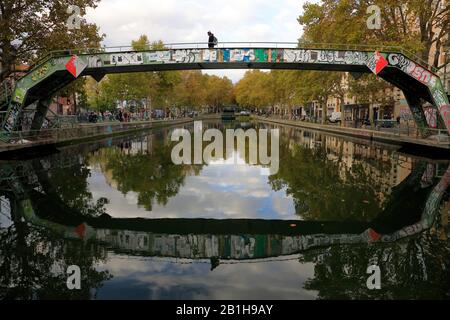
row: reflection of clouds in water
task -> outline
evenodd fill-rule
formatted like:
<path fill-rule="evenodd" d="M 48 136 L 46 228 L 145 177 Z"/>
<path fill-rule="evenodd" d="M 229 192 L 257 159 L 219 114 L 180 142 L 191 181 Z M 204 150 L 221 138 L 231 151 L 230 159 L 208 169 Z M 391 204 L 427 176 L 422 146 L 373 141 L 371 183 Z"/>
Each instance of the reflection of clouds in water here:
<path fill-rule="evenodd" d="M 273 210 L 279 213 L 280 215 L 289 217 L 290 216 L 290 212 L 293 201 L 293 200 L 292 196 L 286 196 L 282 197 L 278 197 L 273 199 Z"/>
<path fill-rule="evenodd" d="M 304 281 L 314 276 L 314 265 L 310 263 L 299 263 L 296 256 L 292 256 L 293 260 L 287 261 L 275 261 L 252 263 L 222 264 L 210 272 L 210 263 L 200 263 L 182 264 L 150 259 L 146 260 L 128 259 L 123 256 L 111 255 L 109 261 L 99 267 L 111 271 L 113 278 L 105 283 L 98 293 L 98 299 L 116 298 L 159 299 L 293 299 L 314 299 L 317 294 L 313 291 L 307 291 L 303 289 Z"/>
<path fill-rule="evenodd" d="M 108 214 L 117 217 L 132 217 L 173 218 L 215 218 L 219 219 L 234 218 L 294 219 L 299 218 L 295 214 L 295 210 L 292 198 L 287 196 L 285 190 L 273 191 L 268 182 L 268 177 L 260 175 L 260 166 L 222 164 L 216 163 L 210 166 L 204 166 L 202 170 L 198 176 L 187 176 L 177 195 L 169 200 L 165 206 L 155 203 L 151 212 L 137 206 L 137 194 L 131 191 L 125 196 L 115 189 L 107 184 L 106 180 L 101 171 L 94 169 L 89 180 L 89 187 L 95 199 L 102 197 L 108 198 L 111 202 L 106 206 Z"/>

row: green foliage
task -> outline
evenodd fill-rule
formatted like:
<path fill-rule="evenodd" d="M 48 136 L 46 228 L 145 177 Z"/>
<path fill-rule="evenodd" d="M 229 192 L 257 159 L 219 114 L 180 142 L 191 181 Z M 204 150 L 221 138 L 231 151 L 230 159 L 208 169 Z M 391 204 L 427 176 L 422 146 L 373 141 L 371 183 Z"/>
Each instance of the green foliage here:
<path fill-rule="evenodd" d="M 316 100 L 325 105 L 328 97 L 332 96 L 343 96 L 344 92 L 342 85 L 342 73 L 334 72 L 304 71 L 282 70 L 273 70 L 269 72 L 256 71 L 248 71 L 240 81 L 236 85 L 235 90 L 236 100 L 239 105 L 246 107 L 266 108 L 276 105 L 283 109 L 290 111 L 294 106 L 305 105 L 311 101 Z"/>
<path fill-rule="evenodd" d="M 304 12 L 298 19 L 304 30 L 304 34 L 301 40 L 305 42 L 346 44 L 363 44 L 380 46 L 384 45 L 399 46 L 418 55 L 427 62 L 431 56 L 431 64 L 435 67 L 442 68 L 436 58 L 443 49 L 443 41 L 450 32 L 450 4 L 441 7 L 440 1 L 408 0 L 344 0 L 340 1 L 330 0 L 325 0 L 320 4 L 306 3 L 303 8 Z M 381 16 L 382 20 L 381 29 L 372 30 L 366 27 L 369 16 L 366 9 L 371 5 L 377 5 L 381 10 Z M 433 46 L 437 47 L 436 55 L 430 56 Z"/>
<path fill-rule="evenodd" d="M 60 50 L 64 48 L 98 48 L 104 36 L 99 34 L 99 29 L 95 24 L 87 23 L 83 17 L 87 8 L 97 7 L 99 0 L 32 0 L 26 1 L 0 0 L 0 60 L 5 70 L 0 79 L 5 78 L 16 63 L 31 63 L 48 52 L 54 50 Z M 80 29 L 68 30 L 67 21 L 71 14 L 66 12 L 70 5 L 75 5 L 79 7 L 82 15 Z"/>
<path fill-rule="evenodd" d="M 234 96 L 233 92 L 234 88 L 232 81 L 226 77 L 210 76 L 206 75 L 206 90 L 205 101 L 208 106 L 212 106 L 216 109 L 224 105 L 232 104 L 234 100 Z"/>
<path fill-rule="evenodd" d="M 444 68 L 443 64 L 439 65 L 439 55 L 443 49 L 443 40 L 449 33 L 450 3 L 441 8 L 438 1 L 408 0 L 344 0 L 340 1 L 332 0 L 323 0 L 320 4 L 312 3 L 306 3 L 303 7 L 304 13 L 297 19 L 304 31 L 299 45 L 303 46 L 309 43 L 347 44 L 385 46 L 400 46 L 409 51 L 414 53 L 437 68 Z M 330 73 L 317 73 L 313 72 L 306 76 L 308 87 L 303 98 L 307 100 L 316 100 L 324 104 L 324 99 L 330 95 L 343 99 L 346 93 L 360 102 L 385 102 L 384 90 L 392 87 L 387 83 L 376 78 L 372 75 L 366 76 L 356 81 L 349 77 L 348 86 L 343 86 L 342 78 Z M 380 30 L 370 30 L 367 26 L 367 20 L 370 16 L 367 12 L 367 8 L 374 4 L 380 7 L 382 22 Z M 435 54 L 431 55 L 433 46 L 437 48 Z"/>
<path fill-rule="evenodd" d="M 90 107 L 100 111 L 111 110 L 115 109 L 118 101 L 135 101 L 137 106 L 150 109 L 159 108 L 177 107 L 181 109 L 199 109 L 206 106 L 217 108 L 232 103 L 234 99 L 232 81 L 225 77 L 211 76 L 203 74 L 199 71 L 166 71 L 162 72 L 149 72 L 107 75 L 98 85 L 91 79 L 86 82 L 86 89 Z M 138 40 L 132 41 L 133 50 L 165 49 L 161 40 L 151 43 L 147 35 L 142 35 Z"/>
<path fill-rule="evenodd" d="M 273 105 L 274 99 L 274 94 L 272 89 L 272 79 L 269 73 L 258 70 L 252 71 L 247 71 L 242 79 L 236 84 L 235 88 L 235 92 L 236 100 L 238 104 L 244 107 L 253 107 L 262 108 Z"/>

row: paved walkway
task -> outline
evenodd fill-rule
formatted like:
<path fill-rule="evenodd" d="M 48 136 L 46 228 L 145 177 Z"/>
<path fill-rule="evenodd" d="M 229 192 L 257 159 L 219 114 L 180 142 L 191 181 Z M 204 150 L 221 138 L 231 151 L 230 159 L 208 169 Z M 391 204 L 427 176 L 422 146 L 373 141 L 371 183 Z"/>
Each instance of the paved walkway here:
<path fill-rule="evenodd" d="M 269 117 L 265 117 L 253 116 L 253 119 L 264 122 L 276 123 L 309 129 L 318 130 L 340 135 L 345 135 L 377 141 L 403 145 L 407 145 L 405 144 L 427 147 L 437 148 L 450 150 L 450 141 L 447 136 L 437 136 L 424 139 L 396 133 L 395 132 L 371 130 L 372 129 L 351 128 L 332 125 L 320 124 L 294 120 L 288 120 Z"/>
<path fill-rule="evenodd" d="M 65 128 L 48 130 L 41 131 L 37 137 L 27 136 L 18 136 L 13 143 L 0 142 L 0 153 L 9 151 L 13 151 L 45 145 L 58 145 L 70 143 L 74 143 L 79 141 L 96 139 L 104 137 L 129 133 L 130 132 L 160 127 L 192 122 L 195 119 L 189 118 L 181 118 L 183 119 L 147 121 L 125 122 L 109 122 L 85 124 L 81 124 L 74 126 Z"/>

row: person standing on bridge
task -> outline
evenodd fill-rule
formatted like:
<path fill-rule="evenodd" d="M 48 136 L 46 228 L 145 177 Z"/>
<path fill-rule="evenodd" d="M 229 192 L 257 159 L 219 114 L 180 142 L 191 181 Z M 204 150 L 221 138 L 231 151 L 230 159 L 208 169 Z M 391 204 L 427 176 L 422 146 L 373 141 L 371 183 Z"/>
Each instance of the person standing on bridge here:
<path fill-rule="evenodd" d="M 208 46 L 209 48 L 213 48 L 218 44 L 218 40 L 217 39 L 211 31 L 207 31 L 209 32 L 207 33 L 209 37 L 208 42 Z"/>

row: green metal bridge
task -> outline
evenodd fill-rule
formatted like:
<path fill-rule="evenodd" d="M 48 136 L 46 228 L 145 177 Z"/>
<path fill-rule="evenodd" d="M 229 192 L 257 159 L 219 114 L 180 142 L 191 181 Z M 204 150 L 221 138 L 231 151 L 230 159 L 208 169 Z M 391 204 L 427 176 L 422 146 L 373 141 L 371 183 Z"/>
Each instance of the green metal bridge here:
<path fill-rule="evenodd" d="M 363 73 L 372 73 L 402 90 L 407 100 L 416 124 L 424 137 L 431 135 L 431 131 L 421 105 L 426 102 L 432 104 L 438 115 L 438 128 L 450 130 L 450 103 L 439 77 L 430 66 L 397 47 L 383 47 L 323 45 L 317 44 L 298 48 L 298 43 L 224 43 L 213 49 L 205 48 L 206 44 L 177 44 L 165 45 L 163 49 L 133 50 L 128 47 L 56 51 L 47 55 L 30 68 L 30 71 L 17 81 L 14 88 L 3 87 L 0 93 L 0 109 L 6 111 L 1 127 L 0 138 L 5 141 L 9 141 L 10 134 L 21 129 L 20 121 L 22 113 L 31 107 L 35 108 L 30 130 L 41 130 L 52 97 L 60 90 L 80 77 L 91 76 L 99 82 L 106 74 L 155 71 L 206 69 L 279 69 L 335 71 L 350 72 L 354 74 Z"/>

